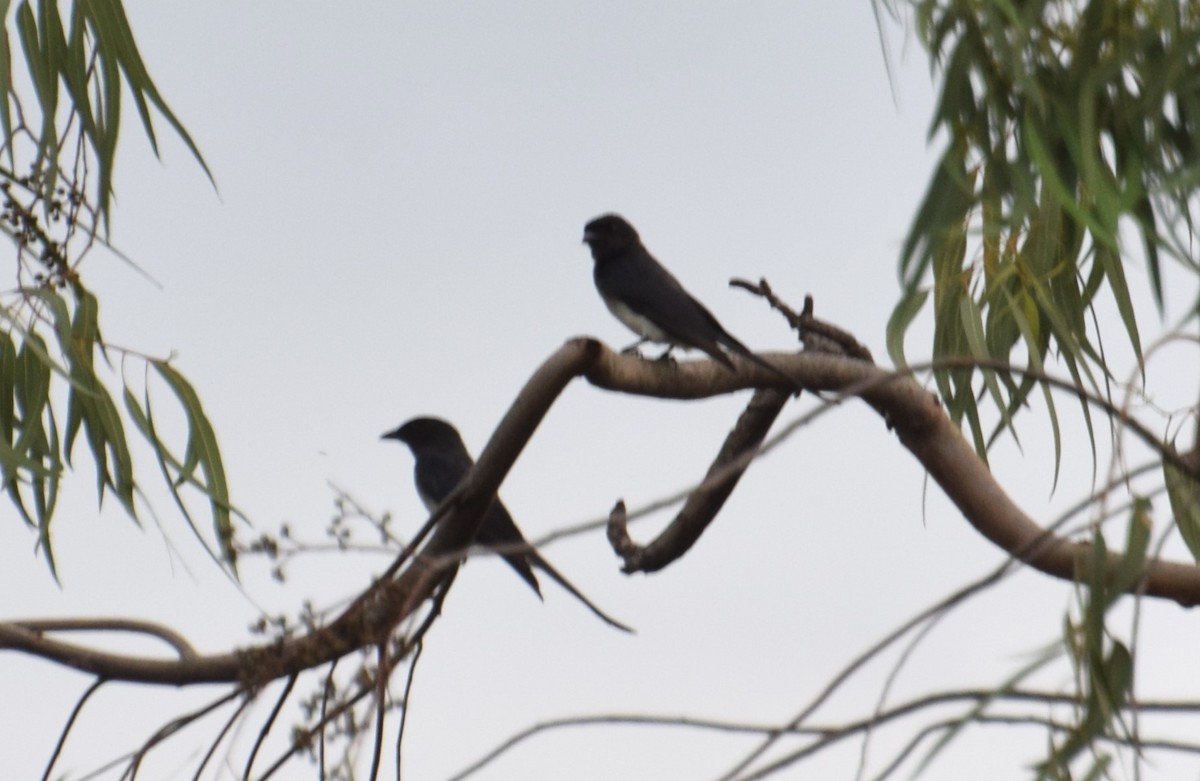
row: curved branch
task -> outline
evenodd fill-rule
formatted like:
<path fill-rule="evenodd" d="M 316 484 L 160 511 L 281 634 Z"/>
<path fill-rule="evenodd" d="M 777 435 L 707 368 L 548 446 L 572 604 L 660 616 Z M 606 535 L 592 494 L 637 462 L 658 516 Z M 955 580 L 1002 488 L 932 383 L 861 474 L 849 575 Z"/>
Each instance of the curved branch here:
<path fill-rule="evenodd" d="M 108 653 L 48 638 L 18 623 L 0 624 L 0 649 L 15 649 L 109 679 L 172 685 L 231 681 L 247 688 L 328 663 L 348 652 L 386 639 L 399 623 L 415 614 L 453 570 L 507 473 L 555 401 L 574 377 L 582 376 L 595 387 L 625 393 L 671 399 L 700 399 L 742 390 L 772 388 L 788 394 L 792 389 L 783 379 L 750 362 L 739 362 L 734 372 L 707 359 L 667 365 L 619 355 L 593 338 L 571 338 L 535 371 L 508 410 L 455 496 L 436 512 L 441 517 L 424 548 L 394 577 L 379 581 L 329 625 L 306 636 L 227 654 L 163 660 Z M 888 372 L 862 361 L 825 354 L 768 353 L 763 357 L 808 389 L 858 396 L 877 410 L 974 527 L 1003 550 L 1044 573 L 1067 580 L 1076 580 L 1077 562 L 1086 561 L 1092 546 L 1049 534 L 1013 503 L 941 408 L 936 398 L 907 375 Z M 1143 595 L 1173 600 L 1186 607 L 1200 603 L 1200 567 L 1152 558 L 1146 562 L 1138 586 Z M 1114 568 L 1122 559 L 1118 554 L 1108 554 Z"/>
<path fill-rule="evenodd" d="M 769 353 L 764 357 L 814 391 L 835 391 L 862 398 L 889 422 L 903 445 L 912 452 L 968 520 L 985 537 L 1020 560 L 1046 574 L 1069 581 L 1076 580 L 1080 563 L 1088 560 L 1093 546 L 1049 534 L 1011 500 L 941 407 L 937 399 L 907 375 L 889 372 L 864 362 L 823 354 Z M 739 366 L 736 373 L 723 370 L 711 361 L 687 362 L 669 368 L 616 356 L 605 349 L 586 375 L 591 383 L 604 389 L 669 398 L 693 398 L 697 389 L 707 386 L 713 395 L 749 387 L 782 386 L 781 380 L 753 365 Z M 1187 608 L 1200 603 L 1200 568 L 1189 564 L 1154 558 L 1146 560 L 1139 584 L 1141 594 L 1176 601 Z M 1108 554 L 1108 565 L 1115 568 L 1123 558 L 1116 552 Z"/>
<path fill-rule="evenodd" d="M 787 393 L 773 389 L 763 389 L 755 392 L 700 484 L 689 493 L 684 505 L 670 524 L 650 544 L 636 545 L 629 536 L 624 503 L 620 501 L 610 516 L 608 536 L 614 550 L 624 560 L 622 571 L 626 573 L 659 571 L 685 554 L 700 537 L 720 510 L 753 460 L 768 432 L 790 397 Z"/>
<path fill-rule="evenodd" d="M 159 639 L 175 648 L 181 658 L 196 658 L 198 654 L 192 645 L 180 634 L 171 628 L 150 622 L 132 619 L 118 618 L 86 618 L 84 619 L 38 619 L 13 622 L 15 625 L 35 633 L 70 631 L 123 631 L 149 635 Z"/>
<path fill-rule="evenodd" d="M 1082 565 L 1091 557 L 1092 544 L 1075 543 L 1045 531 L 1011 500 L 935 400 L 910 379 L 888 382 L 881 376 L 881 389 L 863 391 L 862 397 L 889 416 L 902 443 L 913 453 L 973 526 L 996 545 L 1043 573 L 1066 580 L 1076 581 Z M 1200 569 L 1190 564 L 1159 559 L 1147 559 L 1138 579 L 1143 586 L 1140 593 L 1174 601 L 1187 608 L 1200 603 Z M 1122 560 L 1121 553 L 1108 553 L 1108 567 L 1116 568 Z"/>
<path fill-rule="evenodd" d="M 167 660 L 101 651 L 90 647 L 51 639 L 25 628 L 19 623 L 0 623 L 0 650 L 16 650 L 111 680 L 178 685 L 197 683 L 237 682 L 240 665 L 235 654 L 187 657 L 176 660 Z"/>

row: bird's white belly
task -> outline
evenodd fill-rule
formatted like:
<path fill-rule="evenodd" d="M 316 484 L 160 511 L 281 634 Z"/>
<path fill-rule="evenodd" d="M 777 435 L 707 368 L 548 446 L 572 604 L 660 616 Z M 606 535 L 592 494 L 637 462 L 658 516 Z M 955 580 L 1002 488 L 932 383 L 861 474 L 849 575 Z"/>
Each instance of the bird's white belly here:
<path fill-rule="evenodd" d="M 658 343 L 671 344 L 673 340 L 661 329 L 650 320 L 635 312 L 620 301 L 606 300 L 606 304 L 614 316 L 639 336 Z"/>

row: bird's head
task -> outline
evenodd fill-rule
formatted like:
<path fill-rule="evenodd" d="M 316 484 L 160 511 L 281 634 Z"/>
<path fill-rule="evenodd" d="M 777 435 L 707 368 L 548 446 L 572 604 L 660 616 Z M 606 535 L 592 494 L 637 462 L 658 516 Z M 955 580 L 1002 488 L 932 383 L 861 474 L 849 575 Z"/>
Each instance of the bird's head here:
<path fill-rule="evenodd" d="M 599 261 L 624 251 L 640 242 L 639 236 L 633 226 L 617 214 L 605 214 L 588 222 L 583 233 L 583 242 L 590 247 L 594 260 Z"/>
<path fill-rule="evenodd" d="M 418 417 L 409 420 L 397 428 L 382 435 L 381 439 L 393 439 L 404 443 L 412 449 L 429 445 L 440 445 L 445 444 L 462 446 L 462 440 L 458 432 L 451 424 L 444 420 L 431 417 Z"/>

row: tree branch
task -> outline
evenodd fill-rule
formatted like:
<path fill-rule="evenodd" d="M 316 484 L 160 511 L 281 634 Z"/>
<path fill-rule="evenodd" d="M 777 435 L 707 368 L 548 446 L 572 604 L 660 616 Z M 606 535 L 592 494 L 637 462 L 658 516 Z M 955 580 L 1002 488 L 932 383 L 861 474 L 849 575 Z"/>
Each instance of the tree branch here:
<path fill-rule="evenodd" d="M 702 481 L 689 495 L 675 519 L 649 545 L 636 545 L 629 536 L 623 500 L 610 515 L 608 536 L 614 550 L 623 560 L 622 572 L 657 572 L 684 555 L 700 537 L 722 507 L 749 466 L 771 427 L 790 397 L 788 393 L 774 389 L 756 390 Z"/>
<path fill-rule="evenodd" d="M 534 372 L 499 424 L 465 481 L 434 517 L 443 516 L 424 547 L 396 576 L 379 581 L 331 624 L 308 635 L 232 653 L 164 660 L 110 653 L 52 639 L 19 623 L 0 624 L 0 649 L 18 650 L 109 679 L 172 685 L 229 681 L 251 687 L 332 661 L 350 651 L 381 641 L 426 603 L 474 537 L 483 514 L 512 465 L 562 391 L 578 375 L 600 389 L 667 399 L 700 399 L 747 389 L 773 389 L 786 394 L 792 391 L 781 378 L 749 362 L 739 362 L 734 372 L 707 359 L 667 365 L 619 355 L 590 337 L 570 339 Z M 1013 503 L 931 394 L 906 375 L 887 372 L 863 361 L 825 354 L 770 353 L 763 356 L 807 388 L 858 396 L 879 412 L 974 527 L 1001 548 L 1045 574 L 1074 581 L 1079 562 L 1087 560 L 1091 546 L 1048 534 Z M 1191 606 L 1200 603 L 1200 569 L 1188 564 L 1151 558 L 1144 567 L 1141 593 Z M 1114 568 L 1122 558 L 1113 552 L 1108 559 Z"/>

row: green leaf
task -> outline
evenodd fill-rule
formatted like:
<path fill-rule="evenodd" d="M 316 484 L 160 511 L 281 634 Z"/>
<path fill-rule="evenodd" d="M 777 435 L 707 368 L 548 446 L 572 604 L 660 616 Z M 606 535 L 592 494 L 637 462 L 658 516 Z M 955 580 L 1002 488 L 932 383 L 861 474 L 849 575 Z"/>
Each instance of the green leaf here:
<path fill-rule="evenodd" d="M 205 477 L 204 489 L 209 496 L 215 532 L 226 563 L 236 572 L 236 551 L 233 543 L 234 533 L 228 488 L 219 448 L 213 428 L 204 411 L 199 398 L 191 384 L 178 372 L 164 361 L 151 361 L 152 365 L 180 400 L 188 420 L 188 459 L 195 457 Z"/>
<path fill-rule="evenodd" d="M 960 718 L 954 721 L 950 729 L 946 730 L 930 748 L 917 766 L 912 777 L 919 777 L 935 758 L 963 729 L 985 713 L 991 704 L 1016 688 L 1021 682 L 1060 658 L 1062 654 L 1061 646 L 1055 644 L 1041 650 L 1033 660 L 1001 683 L 988 697 L 982 698 Z"/>
<path fill-rule="evenodd" d="M 39 524 L 29 513 L 24 504 L 24 500 L 19 490 L 17 477 L 15 473 L 11 473 L 6 470 L 4 476 L 4 485 L 5 491 L 8 495 L 10 500 L 17 509 L 19 513 L 26 525 L 32 528 L 38 528 Z"/>
<path fill-rule="evenodd" d="M 20 470 L 24 470 L 32 474 L 48 475 L 50 470 L 40 462 L 32 451 L 42 415 L 48 401 L 49 371 L 40 360 L 39 349 L 44 352 L 44 344 L 36 335 L 27 337 L 19 351 L 8 333 L 2 333 L 0 345 L 0 387 L 4 391 L 0 396 L 0 472 L 13 491 Z"/>
<path fill-rule="evenodd" d="M 31 487 L 34 493 L 35 512 L 38 518 L 39 546 L 46 560 L 52 576 L 57 581 L 59 580 L 56 562 L 54 556 L 50 525 L 57 503 L 59 480 L 62 472 L 57 430 L 52 411 L 48 409 L 47 420 L 49 431 L 47 439 L 48 448 L 45 455 L 54 467 L 45 476 L 34 474 L 31 479 Z"/>
<path fill-rule="evenodd" d="M 1128 522 L 1126 543 L 1121 559 L 1113 573 L 1110 587 L 1111 599 L 1114 601 L 1124 594 L 1131 592 L 1145 573 L 1146 559 L 1150 540 L 1151 522 L 1150 514 L 1151 502 L 1144 497 L 1135 497 Z"/>
<path fill-rule="evenodd" d="M 145 396 L 145 407 L 141 405 L 127 387 L 124 391 L 124 400 L 131 419 L 144 437 L 151 445 L 164 480 L 171 492 L 176 505 L 193 534 L 212 559 L 220 565 L 223 561 L 222 556 L 212 549 L 206 539 L 200 532 L 179 490 L 186 480 L 182 478 L 175 479 L 170 473 L 173 468 L 177 474 L 182 473 L 182 467 L 179 461 L 171 452 L 168 446 L 159 436 L 155 425 L 148 390 Z M 186 482 L 203 490 L 204 486 L 193 479 Z"/>
<path fill-rule="evenodd" d="M 72 376 L 75 381 L 71 396 L 77 403 L 68 405 L 85 425 L 97 463 L 106 462 L 99 491 L 102 497 L 104 483 L 112 488 L 131 518 L 137 519 L 134 498 L 135 485 L 132 459 L 119 412 L 108 391 L 95 373 L 94 352 L 97 348 L 102 349 L 98 321 L 98 303 L 95 297 L 79 284 L 74 287 L 77 298 L 74 320 L 71 324 L 70 340 L 67 346 Z M 112 472 L 108 473 L 107 464 L 111 458 Z M 73 424 L 69 414 L 68 429 Z"/>
<path fill-rule="evenodd" d="M 928 288 L 914 288 L 903 293 L 901 299 L 894 308 L 887 325 L 886 331 L 887 349 L 890 358 L 897 367 L 902 368 L 907 366 L 904 354 L 904 337 L 909 327 L 923 307 L 928 297 L 929 292 Z"/>
<path fill-rule="evenodd" d="M 1124 267 L 1118 251 L 1104 244 L 1097 244 L 1095 248 L 1095 258 L 1104 270 L 1106 278 L 1115 299 L 1120 316 L 1139 364 L 1142 364 L 1143 356 L 1136 316 L 1124 273 Z"/>
<path fill-rule="evenodd" d="M 1164 306 L 1162 274 L 1158 248 L 1158 236 L 1155 214 L 1150 199 L 1143 195 L 1136 203 L 1133 211 L 1137 219 L 1147 263 L 1147 269 L 1155 302 L 1161 314 Z"/>
<path fill-rule="evenodd" d="M 1105 539 L 1101 531 L 1097 530 L 1093 533 L 1088 555 L 1081 557 L 1082 570 L 1079 579 L 1087 588 L 1087 598 L 1083 614 L 1083 618 L 1085 659 L 1099 659 L 1103 646 L 1105 619 L 1105 613 L 1111 602 L 1107 586 L 1108 553 Z"/>
<path fill-rule="evenodd" d="M 1104 714 L 1110 719 L 1118 718 L 1122 709 L 1128 701 L 1133 681 L 1133 665 L 1131 653 L 1123 643 L 1115 641 L 1102 669 Z"/>
<path fill-rule="evenodd" d="M 117 110 L 119 95 L 118 71 L 123 72 L 125 83 L 131 93 L 145 132 L 156 155 L 159 151 L 149 108 L 151 105 L 168 123 L 186 146 L 211 182 L 215 183 L 211 171 L 191 136 L 166 103 L 150 76 L 138 49 L 122 5 L 118 0 L 91 0 L 83 5 L 83 17 L 102 43 L 102 55 L 106 72 L 110 72 L 117 86 L 117 92 L 110 96 L 113 113 L 109 119 L 114 151 L 116 132 L 119 126 L 119 114 Z"/>
<path fill-rule="evenodd" d="M 1175 522 L 1186 545 L 1195 560 L 1200 564 L 1200 483 L 1164 458 L 1163 467 L 1164 477 L 1170 505 Z"/>
<path fill-rule="evenodd" d="M 38 147 L 32 169 L 41 176 L 42 193 L 53 193 L 60 164 L 60 141 L 75 140 L 64 131 L 77 132 L 95 157 L 95 206 L 104 226 L 109 224 L 117 143 L 121 124 L 122 91 L 128 88 L 153 151 L 159 155 L 159 146 L 152 122 L 152 110 L 165 119 L 210 179 L 214 178 L 195 142 L 158 91 L 143 62 L 120 0 L 79 0 L 71 6 L 69 30 L 65 30 L 58 3 L 53 0 L 22 1 L 16 11 L 14 24 L 41 116 L 35 135 Z M 3 77 L 0 99 L 0 119 L 12 168 L 17 168 L 12 142 L 14 128 L 8 98 L 16 99 L 11 89 L 11 45 L 6 35 L 2 42 Z M 68 111 L 60 111 L 60 92 L 65 87 Z M 0 7 L 7 10 L 8 0 L 2 0 Z"/>
<path fill-rule="evenodd" d="M 0 371 L 3 375 L 5 393 L 0 405 L 6 408 L 7 423 L 4 436 L 0 436 L 0 472 L 6 492 L 26 524 L 39 530 L 40 546 L 56 579 L 57 572 L 49 535 L 50 523 L 57 501 L 59 479 L 62 468 L 53 413 L 49 403 L 51 371 L 44 361 L 45 344 L 37 334 L 28 334 L 23 341 L 21 349 L 17 351 L 9 333 L 4 333 Z M 32 513 L 27 505 L 22 486 L 32 495 Z"/>
<path fill-rule="evenodd" d="M 69 460 L 75 438 L 82 426 L 96 466 L 98 498 L 102 502 L 106 488 L 111 488 L 135 522 L 137 518 L 134 502 L 135 485 L 131 457 L 118 411 L 108 392 L 94 370 L 94 351 L 99 341 L 98 306 L 94 297 L 80 286 L 76 286 L 77 312 L 73 323 L 64 298 L 52 290 L 41 288 L 29 292 L 30 296 L 41 300 L 48 307 L 60 347 L 67 357 L 70 386 L 64 449 Z M 45 354 L 44 346 L 39 352 Z"/>
<path fill-rule="evenodd" d="M 58 159 L 57 133 L 55 127 L 58 105 L 58 81 L 48 51 L 44 51 L 41 44 L 41 38 L 36 19 L 29 2 L 25 0 L 18 8 L 15 20 L 29 72 L 42 113 L 42 126 L 38 136 L 38 149 L 33 168 L 40 169 L 46 159 L 54 161 Z"/>
<path fill-rule="evenodd" d="M 99 328 L 98 302 L 93 294 L 77 284 L 75 288 L 77 299 L 71 330 L 71 346 L 74 353 L 91 368 L 93 364 L 93 349 L 104 350 Z"/>
<path fill-rule="evenodd" d="M 976 360 L 986 361 L 992 358 L 987 348 L 983 327 L 982 314 L 970 296 L 963 296 L 960 303 L 960 313 L 959 322 L 963 329 L 967 345 L 971 354 Z M 996 378 L 996 371 L 984 367 L 980 370 L 985 386 L 1003 417 L 1002 423 L 1012 429 L 1012 422 L 1008 415 L 1008 405 Z"/>
<path fill-rule="evenodd" d="M 96 392 L 94 424 L 102 429 L 102 435 L 111 458 L 113 470 L 109 485 L 114 491 L 130 517 L 136 521 L 137 517 L 134 501 L 134 483 L 132 459 L 118 410 L 109 393 L 97 380 L 93 387 Z"/>
<path fill-rule="evenodd" d="M 1116 248 L 1117 238 L 1114 232 L 1102 223 L 1082 205 L 1076 197 L 1074 189 L 1055 162 L 1040 129 L 1036 126 L 1031 117 L 1027 116 L 1021 126 L 1022 134 L 1038 172 L 1041 176 L 1046 190 L 1077 222 L 1086 226 L 1098 242 Z"/>
<path fill-rule="evenodd" d="M 17 376 L 17 349 L 9 332 L 0 330 L 0 440 L 7 444 L 12 442 L 15 421 L 14 416 L 14 410 Z"/>
<path fill-rule="evenodd" d="M 12 53 L 7 26 L 0 26 L 0 129 L 3 133 L 3 138 L 8 140 L 13 138 L 12 110 L 10 103 L 10 99 L 15 97 L 12 91 L 12 73 L 11 69 Z M 5 146 L 9 168 L 16 170 L 15 146 L 8 142 Z M 10 0 L 0 0 L 0 19 L 7 20 L 9 8 L 11 4 Z"/>
<path fill-rule="evenodd" d="M 56 0 L 39 0 L 38 5 L 38 23 L 40 43 L 45 60 L 46 74 L 53 86 L 53 105 L 57 106 L 59 89 L 59 72 L 63 69 L 66 58 L 66 43 Z M 44 193 L 53 193 L 56 188 L 59 169 L 58 139 L 54 137 L 52 145 L 45 147 L 53 152 L 47 159 L 48 164 L 42 168 L 44 177 L 40 187 Z M 52 128 L 57 121 L 57 111 L 44 118 Z M 45 144 L 47 139 L 43 138 L 40 143 Z"/>
<path fill-rule="evenodd" d="M 942 156 L 902 248 L 900 266 L 902 283 L 909 293 L 918 286 L 930 264 L 937 247 L 941 243 L 946 230 L 960 230 L 973 203 L 973 179 L 964 166 L 963 150 L 950 146 Z"/>
<path fill-rule="evenodd" d="M 20 422 L 21 433 L 13 444 L 14 449 L 21 453 L 31 452 L 36 439 L 44 436 L 41 426 L 41 419 L 49 399 L 50 372 L 38 355 L 38 347 L 44 353 L 45 345 L 36 334 L 31 334 L 25 341 L 17 357 L 15 395 Z"/>

